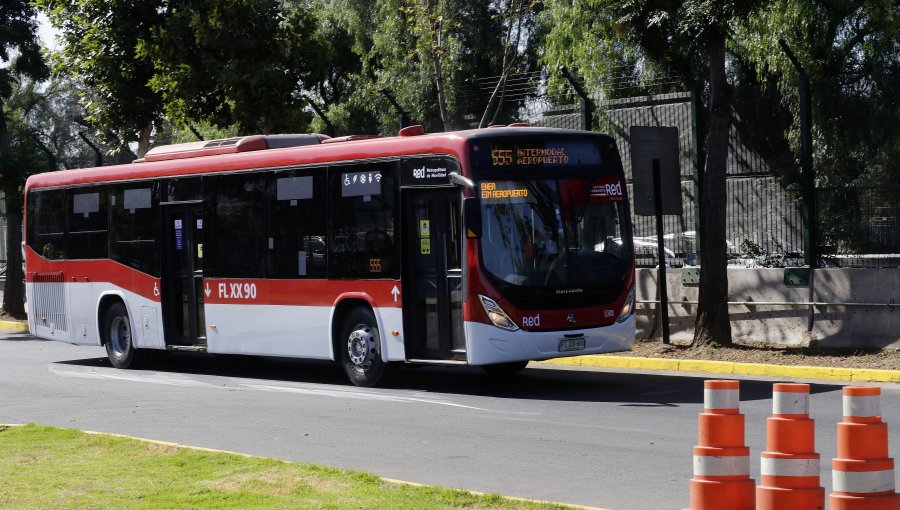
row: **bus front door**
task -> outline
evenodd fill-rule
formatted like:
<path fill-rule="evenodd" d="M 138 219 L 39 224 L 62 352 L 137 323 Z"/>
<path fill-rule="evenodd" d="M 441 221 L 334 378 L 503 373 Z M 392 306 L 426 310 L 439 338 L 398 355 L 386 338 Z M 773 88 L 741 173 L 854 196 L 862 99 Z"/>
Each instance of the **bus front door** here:
<path fill-rule="evenodd" d="M 162 306 L 165 329 L 166 344 L 180 346 L 202 346 L 206 344 L 204 312 L 203 265 L 203 227 L 202 206 L 197 204 L 163 206 L 164 223 L 163 240 Z"/>
<path fill-rule="evenodd" d="M 403 296 L 405 343 L 408 359 L 444 360 L 466 360 L 463 328 L 462 307 L 463 294 L 461 261 L 462 249 L 462 234 L 460 206 L 460 192 L 458 188 L 446 189 L 404 190 L 405 245 L 404 252 Z"/>

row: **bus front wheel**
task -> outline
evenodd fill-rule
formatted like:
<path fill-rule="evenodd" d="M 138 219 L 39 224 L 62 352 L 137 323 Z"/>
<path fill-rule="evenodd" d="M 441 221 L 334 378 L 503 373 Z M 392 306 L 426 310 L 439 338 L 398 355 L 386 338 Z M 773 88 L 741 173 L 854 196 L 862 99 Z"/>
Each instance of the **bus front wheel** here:
<path fill-rule="evenodd" d="M 147 353 L 135 348 L 133 342 L 133 331 L 126 307 L 122 302 L 116 302 L 110 306 L 105 316 L 104 325 L 105 346 L 108 357 L 113 366 L 120 369 L 137 368 L 146 361 Z"/>
<path fill-rule="evenodd" d="M 493 364 L 481 365 L 482 369 L 489 374 L 496 377 L 510 377 L 522 371 L 526 367 L 529 362 L 527 361 L 521 361 L 501 363 Z"/>
<path fill-rule="evenodd" d="M 354 385 L 364 387 L 371 387 L 376 385 L 385 377 L 388 368 L 386 363 L 382 360 L 381 337 L 374 314 L 369 308 L 355 308 L 345 318 L 339 343 L 341 347 L 341 362 L 346 374 Z"/>

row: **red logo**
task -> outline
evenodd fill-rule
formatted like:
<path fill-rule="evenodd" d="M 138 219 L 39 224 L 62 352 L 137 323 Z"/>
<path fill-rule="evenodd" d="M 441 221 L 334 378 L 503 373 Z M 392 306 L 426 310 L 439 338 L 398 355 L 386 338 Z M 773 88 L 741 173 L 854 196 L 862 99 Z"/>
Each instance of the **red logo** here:
<path fill-rule="evenodd" d="M 620 180 L 615 177 L 596 178 L 592 185 L 590 198 L 592 202 L 615 202 L 624 200 L 623 186 Z"/>

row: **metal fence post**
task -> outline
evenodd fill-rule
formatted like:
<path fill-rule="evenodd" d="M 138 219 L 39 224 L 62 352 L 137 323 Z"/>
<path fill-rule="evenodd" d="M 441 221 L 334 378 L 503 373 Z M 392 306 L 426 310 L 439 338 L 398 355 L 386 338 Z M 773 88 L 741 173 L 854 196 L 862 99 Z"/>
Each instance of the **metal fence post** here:
<path fill-rule="evenodd" d="M 805 223 L 804 236 L 804 254 L 805 263 L 809 268 L 809 301 L 814 302 L 814 271 L 818 264 L 817 214 L 815 204 L 815 180 L 812 159 L 812 150 L 810 92 L 809 78 L 803 67 L 791 50 L 784 39 L 779 39 L 779 43 L 788 58 L 796 69 L 799 75 L 800 129 L 800 154 L 802 181 L 803 203 L 801 215 Z M 808 332 L 813 330 L 815 309 L 810 306 L 808 321 Z"/>
<path fill-rule="evenodd" d="M 573 88 L 580 99 L 581 129 L 587 131 L 593 130 L 592 119 L 594 107 L 593 103 L 585 91 L 580 85 L 575 78 L 571 75 L 566 67 L 562 66 L 559 69 L 563 76 Z"/>

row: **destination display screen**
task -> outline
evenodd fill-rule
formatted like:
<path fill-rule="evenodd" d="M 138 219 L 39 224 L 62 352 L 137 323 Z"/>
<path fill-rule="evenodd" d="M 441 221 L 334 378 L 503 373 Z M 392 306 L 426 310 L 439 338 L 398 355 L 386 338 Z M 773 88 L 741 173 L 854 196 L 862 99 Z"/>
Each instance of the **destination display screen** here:
<path fill-rule="evenodd" d="M 543 141 L 501 141 L 489 143 L 480 143 L 473 146 L 473 159 L 483 167 L 498 169 L 513 167 L 547 168 L 589 165 L 599 165 L 601 161 L 600 149 L 596 142 L 585 140 L 547 140 Z"/>
<path fill-rule="evenodd" d="M 518 181 L 483 181 L 479 183 L 479 191 L 481 199 L 487 201 L 494 201 L 501 200 L 512 203 L 517 203 L 532 202 L 529 199 L 529 191 L 526 186 L 526 183 Z"/>

